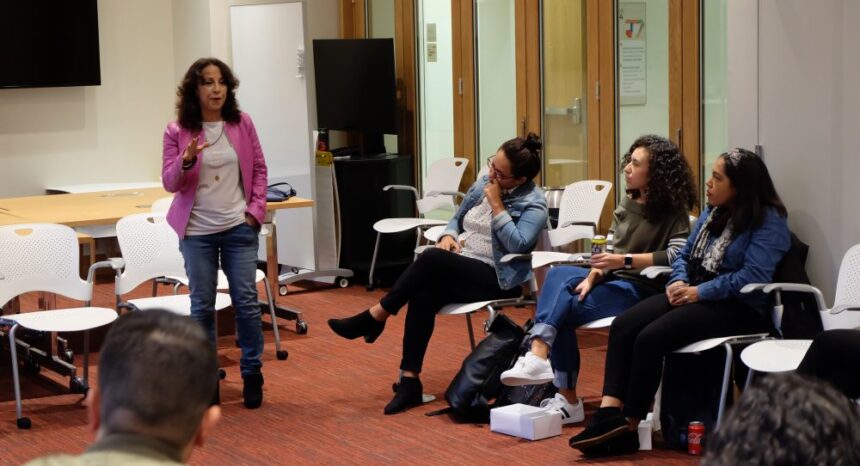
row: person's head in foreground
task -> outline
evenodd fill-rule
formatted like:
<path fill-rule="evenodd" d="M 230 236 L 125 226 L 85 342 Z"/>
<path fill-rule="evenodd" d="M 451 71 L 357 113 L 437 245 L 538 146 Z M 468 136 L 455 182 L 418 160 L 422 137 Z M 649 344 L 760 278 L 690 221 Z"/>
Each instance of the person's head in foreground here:
<path fill-rule="evenodd" d="M 702 464 L 707 466 L 752 465 L 860 465 L 860 416 L 856 405 L 835 388 L 824 382 L 789 373 L 768 375 L 743 393 L 738 403 L 727 416 L 708 442 Z"/>
<path fill-rule="evenodd" d="M 217 385 L 218 366 L 216 353 L 199 324 L 189 318 L 158 310 L 126 313 L 116 321 L 108 333 L 101 349 L 98 371 L 98 388 L 92 388 L 89 406 L 91 428 L 97 432 L 97 442 L 115 434 L 129 434 L 154 439 L 174 448 L 179 457 L 175 460 L 187 461 L 194 446 L 201 446 L 205 437 L 220 417 L 220 406 L 211 406 Z"/>

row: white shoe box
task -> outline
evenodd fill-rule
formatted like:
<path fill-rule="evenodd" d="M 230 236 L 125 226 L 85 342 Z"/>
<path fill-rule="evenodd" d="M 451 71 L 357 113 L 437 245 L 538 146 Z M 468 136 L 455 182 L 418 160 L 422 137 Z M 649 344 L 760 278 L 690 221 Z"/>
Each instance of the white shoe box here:
<path fill-rule="evenodd" d="M 492 409 L 490 413 L 490 427 L 492 431 L 527 439 L 532 440 L 537 440 L 560 435 L 562 430 L 561 413 L 557 412 L 549 412 L 542 408 L 521 404 L 514 404 L 507 406 Z"/>
<path fill-rule="evenodd" d="M 640 444 L 639 450 L 652 450 L 652 432 L 653 424 L 652 413 L 648 413 L 648 414 L 645 420 L 640 421 L 638 426 L 639 446 Z"/>

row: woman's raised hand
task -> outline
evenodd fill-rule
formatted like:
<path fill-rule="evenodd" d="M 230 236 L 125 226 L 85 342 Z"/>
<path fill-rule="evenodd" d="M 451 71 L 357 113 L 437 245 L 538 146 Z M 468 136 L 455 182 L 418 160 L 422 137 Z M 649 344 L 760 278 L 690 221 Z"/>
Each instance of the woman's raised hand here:
<path fill-rule="evenodd" d="M 198 137 L 194 137 L 188 144 L 185 149 L 182 158 L 184 162 L 190 162 L 196 159 L 196 157 L 206 148 L 210 146 L 209 142 L 205 142 L 201 145 L 198 145 Z"/>

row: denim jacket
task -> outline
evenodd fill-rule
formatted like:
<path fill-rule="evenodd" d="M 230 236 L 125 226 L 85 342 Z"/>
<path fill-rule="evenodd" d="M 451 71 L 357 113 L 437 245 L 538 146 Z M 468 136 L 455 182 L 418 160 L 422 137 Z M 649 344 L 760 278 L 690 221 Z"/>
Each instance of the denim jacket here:
<path fill-rule="evenodd" d="M 536 244 L 541 231 L 546 227 L 548 211 L 544 193 L 530 180 L 514 189 L 510 194 L 502 199 L 506 211 L 494 216 L 492 223 L 492 234 L 493 256 L 499 285 L 503 290 L 512 289 L 531 278 L 531 261 L 513 261 L 501 264 L 501 258 L 508 253 L 527 253 L 532 251 Z M 440 237 L 448 235 L 456 239 L 463 230 L 463 219 L 468 211 L 482 202 L 484 195 L 484 188 L 489 178 L 485 176 L 473 184 L 467 193 L 459 208 Z"/>
<path fill-rule="evenodd" d="M 787 219 L 781 216 L 773 208 L 768 208 L 762 225 L 757 228 L 748 230 L 736 235 L 726 249 L 720 268 L 718 276 L 703 283 L 695 284 L 698 288 L 698 299 L 702 301 L 715 301 L 736 298 L 759 310 L 764 312 L 765 300 L 761 293 L 743 294 L 739 291 L 746 285 L 752 283 L 770 283 L 777 265 L 789 249 L 791 242 Z M 684 247 L 672 264 L 672 273 L 668 284 L 680 280 L 688 283 L 687 263 L 698 232 L 709 215 L 712 208 L 708 207 L 702 213 L 696 223 Z"/>

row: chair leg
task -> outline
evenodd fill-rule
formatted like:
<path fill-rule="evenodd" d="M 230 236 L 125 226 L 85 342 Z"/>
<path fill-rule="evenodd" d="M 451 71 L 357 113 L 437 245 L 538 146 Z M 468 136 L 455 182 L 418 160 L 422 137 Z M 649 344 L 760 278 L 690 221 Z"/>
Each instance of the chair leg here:
<path fill-rule="evenodd" d="M 419 227 L 419 228 L 416 229 L 416 240 L 415 247 L 412 251 L 417 250 L 417 249 L 420 245 L 423 232 L 423 229 Z M 417 259 L 418 253 L 414 251 L 413 256 L 413 261 Z"/>
<path fill-rule="evenodd" d="M 369 272 L 367 290 L 369 291 L 374 289 L 374 276 L 375 266 L 377 258 L 379 246 L 380 245 L 381 233 L 377 231 L 377 234 Z"/>
<path fill-rule="evenodd" d="M 283 360 L 287 358 L 287 352 L 282 350 L 278 324 L 274 304 L 274 299 L 272 295 L 268 277 L 264 275 L 264 282 L 270 316 L 272 323 L 275 341 L 276 357 L 279 360 Z"/>
<path fill-rule="evenodd" d="M 752 368 L 748 368 L 748 372 L 745 383 L 744 387 L 744 391 L 746 391 L 750 386 L 752 382 L 754 372 L 755 372 Z"/>
<path fill-rule="evenodd" d="M 471 317 L 471 313 L 466 313 L 467 327 L 471 350 L 474 350 L 476 347 L 474 332 L 472 325 Z"/>
<path fill-rule="evenodd" d="M 83 377 L 82 392 L 85 396 L 89 387 L 88 381 L 89 379 L 89 363 L 90 341 L 90 330 L 86 330 L 84 333 L 84 339 L 83 343 L 84 347 Z"/>
<path fill-rule="evenodd" d="M 725 342 L 724 346 L 726 353 L 723 378 L 718 411 L 717 416 L 716 425 L 717 429 L 720 425 L 724 414 L 730 378 L 732 364 L 733 352 L 731 345 Z"/>
<path fill-rule="evenodd" d="M 19 429 L 30 429 L 30 420 L 22 416 L 22 400 L 21 396 L 19 372 L 17 357 L 17 348 L 15 336 L 19 324 L 14 324 L 9 331 L 9 336 L 11 359 L 13 378 L 13 384 L 16 403 L 16 421 Z"/>

